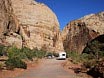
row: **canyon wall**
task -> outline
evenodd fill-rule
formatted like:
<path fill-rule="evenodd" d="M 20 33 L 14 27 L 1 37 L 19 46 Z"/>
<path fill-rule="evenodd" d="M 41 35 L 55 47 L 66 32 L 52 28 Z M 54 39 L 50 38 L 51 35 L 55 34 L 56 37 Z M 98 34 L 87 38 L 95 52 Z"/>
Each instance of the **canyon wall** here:
<path fill-rule="evenodd" d="M 95 14 L 91 14 L 83 17 L 77 20 L 74 20 L 67 24 L 67 26 L 62 30 L 64 31 L 60 32 L 59 23 L 57 18 L 53 11 L 47 6 L 45 4 L 37 2 L 33 0 L 0 0 L 0 39 L 0 44 L 2 45 L 9 46 L 13 46 L 13 45 L 19 48 L 26 47 L 30 48 L 31 49 L 37 48 L 38 49 L 43 49 L 50 52 L 60 52 L 66 50 L 73 51 L 81 53 L 85 47 L 88 42 L 100 35 L 104 34 L 104 12 L 102 12 Z"/>
<path fill-rule="evenodd" d="M 69 51 L 81 53 L 85 47 L 87 43 L 95 38 L 100 35 L 104 34 L 104 12 L 102 12 L 95 14 L 91 14 L 83 17 L 77 20 L 72 21 L 69 23 L 67 25 L 63 30 L 62 33 L 63 42 L 64 46 L 64 49 Z"/>
<path fill-rule="evenodd" d="M 64 50 L 63 47 L 62 39 L 60 34 L 59 23 L 56 16 L 49 7 L 42 3 L 39 3 L 33 0 L 0 0 L 0 8 L 1 10 L 0 15 L 1 19 L 0 24 L 0 37 L 2 37 L 1 40 L 1 44 L 10 45 L 14 45 L 18 47 L 18 48 L 27 47 L 31 49 L 36 48 L 40 49 L 44 49 L 48 51 L 59 52 Z"/>

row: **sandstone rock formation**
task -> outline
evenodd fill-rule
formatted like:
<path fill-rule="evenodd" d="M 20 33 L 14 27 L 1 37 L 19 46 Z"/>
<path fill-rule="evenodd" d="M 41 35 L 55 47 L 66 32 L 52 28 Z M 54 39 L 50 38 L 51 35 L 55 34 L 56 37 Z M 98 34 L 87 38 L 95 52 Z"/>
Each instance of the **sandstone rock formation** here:
<path fill-rule="evenodd" d="M 17 28 L 19 27 L 16 27 L 16 19 L 15 19 L 15 15 L 13 14 L 13 9 L 12 9 L 11 1 L 10 0 L 0 0 L 0 44 L 6 45 L 7 46 L 11 44 L 12 45 L 11 41 L 10 44 L 8 43 L 9 40 L 5 39 L 8 38 L 12 31 L 13 32 L 16 33 L 17 31 L 16 30 L 18 30 Z M 19 48 L 22 46 L 16 44 L 17 47 L 19 47 Z M 10 39 L 12 42 L 14 41 L 12 39 Z M 16 37 L 13 38 L 18 39 Z M 19 41 L 21 41 L 19 40 Z M 13 35 L 12 36 L 13 36 Z M 7 41 L 6 40 L 7 40 Z M 18 41 L 17 41 L 18 42 Z M 16 43 L 16 42 L 15 42 Z M 18 43 L 19 44 L 19 43 Z"/>
<path fill-rule="evenodd" d="M 63 33 L 60 33 L 59 26 L 59 24 L 56 16 L 45 4 L 36 2 L 37 1 L 31 0 L 0 0 L 0 44 L 11 46 L 14 45 L 18 47 L 19 48 L 26 46 L 27 47 L 33 49 L 33 48 L 44 49 L 48 51 L 58 52 L 63 51 L 64 51 L 64 49 L 67 49 L 71 51 L 76 51 L 81 53 L 86 45 L 86 43 L 98 36 L 104 34 L 104 12 L 99 13 L 97 14 L 93 14 L 85 16 L 84 17 L 77 20 L 71 22 L 66 26 L 62 32 Z M 64 44 L 64 48 L 63 47 Z"/>
<path fill-rule="evenodd" d="M 84 18 L 81 18 L 77 20 L 71 21 L 71 22 L 67 24 L 67 26 L 63 29 L 62 34 L 63 42 L 65 51 L 66 50 L 73 51 L 81 53 L 85 47 L 86 46 L 86 42 L 87 43 L 98 36 L 104 34 L 104 12 L 100 12 L 102 13 L 88 15 L 83 17 Z"/>
<path fill-rule="evenodd" d="M 56 15 L 44 4 L 43 3 L 39 3 L 33 0 L 0 0 L 0 18 L 1 22 L 0 20 L 0 38 L 3 34 L 3 38 L 1 39 L 1 43 L 7 43 L 9 45 L 15 45 L 20 48 L 21 47 L 25 46 L 29 48 L 34 49 L 32 48 L 44 49 L 48 51 L 54 51 L 56 52 L 63 51 L 63 47 L 62 40 L 61 35 L 60 37 L 59 24 Z"/>
<path fill-rule="evenodd" d="M 12 14 L 11 10 L 10 1 L 8 1 L 0 0 L 0 37 L 3 37 L 3 34 L 7 32 L 9 21 L 10 23 L 10 18 L 11 18 L 10 14 L 11 12 Z M 10 17 L 9 17 L 9 16 L 10 16 Z"/>

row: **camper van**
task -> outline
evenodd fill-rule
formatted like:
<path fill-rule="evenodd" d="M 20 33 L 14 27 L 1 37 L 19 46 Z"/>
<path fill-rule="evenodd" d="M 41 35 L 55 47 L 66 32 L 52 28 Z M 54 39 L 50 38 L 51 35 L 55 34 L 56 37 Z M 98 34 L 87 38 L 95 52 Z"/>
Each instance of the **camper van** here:
<path fill-rule="evenodd" d="M 64 60 L 66 59 L 66 52 L 60 52 L 59 55 L 60 56 L 56 59 L 61 60 L 61 59 Z"/>

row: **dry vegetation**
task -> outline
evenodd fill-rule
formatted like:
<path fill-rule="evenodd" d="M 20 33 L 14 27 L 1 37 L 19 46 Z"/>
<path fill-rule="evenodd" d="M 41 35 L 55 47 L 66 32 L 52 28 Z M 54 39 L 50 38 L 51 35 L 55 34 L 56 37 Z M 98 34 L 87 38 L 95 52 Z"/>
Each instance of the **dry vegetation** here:
<path fill-rule="evenodd" d="M 37 65 L 39 63 L 37 63 L 39 59 L 43 58 L 44 56 L 45 58 L 46 52 L 42 50 L 32 49 L 34 50 L 32 50 L 28 48 L 25 47 L 21 49 L 19 49 L 13 46 L 14 47 L 6 47 L 2 45 L 0 47 L 0 78 L 6 78 L 7 75 L 9 77 L 16 76 L 27 69 Z M 8 74 L 11 73 L 12 73 L 12 74 Z M 13 74 L 14 73 L 14 76 Z"/>
<path fill-rule="evenodd" d="M 104 36 L 101 36 L 99 40 L 99 38 L 97 38 L 94 40 L 88 43 L 82 54 L 78 54 L 77 52 L 67 52 L 67 55 L 69 59 L 70 57 L 69 61 L 70 61 L 74 64 L 79 64 L 82 66 L 79 68 L 74 68 L 74 71 L 77 73 L 86 73 L 90 75 L 95 78 L 104 78 L 104 42 L 102 38 Z"/>

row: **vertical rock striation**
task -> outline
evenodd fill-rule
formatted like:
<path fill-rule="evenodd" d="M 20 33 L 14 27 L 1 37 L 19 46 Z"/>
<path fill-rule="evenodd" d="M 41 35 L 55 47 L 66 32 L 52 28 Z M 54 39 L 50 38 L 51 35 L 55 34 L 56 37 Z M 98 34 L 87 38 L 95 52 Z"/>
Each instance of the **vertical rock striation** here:
<path fill-rule="evenodd" d="M 0 44 L 8 46 L 13 44 L 16 43 L 15 44 L 19 49 L 22 45 L 22 41 L 21 38 L 18 39 L 18 37 L 14 37 L 12 33 L 15 33 L 17 35 L 16 33 L 18 29 L 17 24 L 16 26 L 16 21 L 17 21 L 14 14 L 13 15 L 13 10 L 11 0 L 0 0 Z M 9 36 L 11 39 L 8 40 Z M 18 41 L 16 40 L 18 40 L 20 40 Z M 14 42 L 16 41 L 18 42 Z"/>
<path fill-rule="evenodd" d="M 15 45 L 20 48 L 24 46 L 29 48 L 31 49 L 36 48 L 40 49 L 44 49 L 48 51 L 54 51 L 56 52 L 63 51 L 63 47 L 62 40 L 60 35 L 59 24 L 56 16 L 45 4 L 36 2 L 37 1 L 31 0 L 0 0 L 0 18 L 0 36 L 1 38 L 3 35 L 4 39 L 5 43 L 7 43 L 10 45 Z M 4 43 L 4 42 L 2 42 L 0 43 Z"/>

